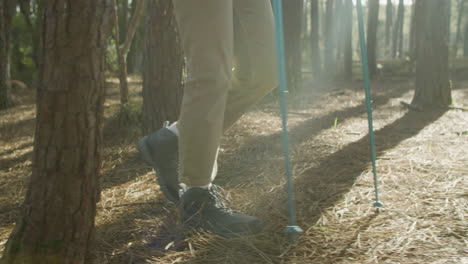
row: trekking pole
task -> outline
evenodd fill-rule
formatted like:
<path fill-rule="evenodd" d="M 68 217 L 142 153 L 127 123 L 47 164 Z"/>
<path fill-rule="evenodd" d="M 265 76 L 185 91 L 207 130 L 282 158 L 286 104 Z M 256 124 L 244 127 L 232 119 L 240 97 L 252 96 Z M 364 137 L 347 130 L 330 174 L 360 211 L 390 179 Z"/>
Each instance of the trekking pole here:
<path fill-rule="evenodd" d="M 376 157 L 374 135 L 373 127 L 372 110 L 372 105 L 370 89 L 370 82 L 368 65 L 367 50 L 365 39 L 365 35 L 364 28 L 362 7 L 361 0 L 357 0 L 356 3 L 358 21 L 359 31 L 360 44 L 361 48 L 361 53 L 363 72 L 364 86 L 365 90 L 366 104 L 368 120 L 369 131 L 370 149 L 371 154 L 372 166 L 374 180 L 375 198 L 374 207 L 381 207 L 383 204 L 379 201 L 378 186 L 376 164 Z"/>
<path fill-rule="evenodd" d="M 287 182 L 288 204 L 288 211 L 289 223 L 285 231 L 288 235 L 290 242 L 295 243 L 299 236 L 299 234 L 304 231 L 296 224 L 295 213 L 294 186 L 292 176 L 292 171 L 289 153 L 289 138 L 287 120 L 287 96 L 288 92 L 287 87 L 287 81 L 285 62 L 284 35 L 283 25 L 282 2 L 281 0 L 273 0 L 273 7 L 275 15 L 276 37 L 276 47 L 279 81 L 279 98 L 281 110 L 282 122 L 282 141 L 285 164 L 285 174 Z"/>

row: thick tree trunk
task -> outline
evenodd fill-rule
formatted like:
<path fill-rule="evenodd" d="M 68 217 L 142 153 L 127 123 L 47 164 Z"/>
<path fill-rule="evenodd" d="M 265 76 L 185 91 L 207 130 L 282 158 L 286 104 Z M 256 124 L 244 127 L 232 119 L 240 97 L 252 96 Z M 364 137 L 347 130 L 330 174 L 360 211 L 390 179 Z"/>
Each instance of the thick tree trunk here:
<path fill-rule="evenodd" d="M 448 53 L 448 33 L 446 30 L 448 21 L 446 18 L 447 12 L 440 12 L 446 9 L 447 2 L 438 0 L 425 0 L 423 1 L 417 1 L 416 12 L 416 43 L 417 47 L 416 68 L 416 87 L 413 99 L 412 104 L 422 107 L 429 107 L 446 106 L 452 104 L 451 95 L 451 90 L 449 80 Z"/>
<path fill-rule="evenodd" d="M 386 9 L 386 13 L 385 32 L 385 45 L 387 49 L 391 46 L 391 29 L 393 22 L 393 5 L 391 0 L 387 0 Z"/>
<path fill-rule="evenodd" d="M 372 79 L 375 74 L 377 69 L 377 33 L 378 27 L 379 7 L 380 5 L 379 0 L 369 0 L 368 4 L 369 4 L 368 22 L 367 27 L 367 41 L 368 47 L 367 52 L 369 68 L 369 73 Z"/>
<path fill-rule="evenodd" d="M 149 1 L 146 22 L 146 40 L 144 54 L 143 87 L 143 108 L 142 112 L 143 118 L 143 133 L 148 134 L 160 128 L 165 120 L 174 121 L 178 120 L 183 92 L 183 82 L 184 58 L 180 47 L 176 23 L 172 10 L 173 8 L 171 0 Z"/>
<path fill-rule="evenodd" d="M 284 23 L 286 63 L 288 82 L 288 89 L 291 91 L 296 91 L 301 86 L 301 70 L 302 66 L 301 45 L 302 20 L 303 10 L 303 0 L 290 0 L 286 1 L 283 1 L 284 19 Z"/>
<path fill-rule="evenodd" d="M 322 70 L 321 64 L 320 45 L 320 28 L 319 23 L 320 19 L 319 0 L 311 0 L 310 13 L 311 18 L 310 20 L 311 24 L 310 29 L 311 27 L 311 57 L 312 71 L 315 77 L 321 76 Z"/>
<path fill-rule="evenodd" d="M 104 64 L 103 57 L 106 47 L 106 36 L 110 28 L 108 21 L 110 15 L 107 0 L 87 0 L 75 1 L 58 0 L 44 2 L 43 32 L 42 31 L 40 84 L 38 90 L 37 116 L 32 175 L 19 218 L 6 246 L 0 264 L 74 264 L 91 263 L 94 237 L 94 218 L 100 191 L 99 186 L 100 153 L 104 91 Z"/>
<path fill-rule="evenodd" d="M 401 56 L 401 54 L 398 54 L 399 48 L 399 42 L 402 35 L 400 31 L 402 28 L 404 16 L 404 1 L 400 0 L 398 6 L 397 17 L 393 30 L 392 51 L 392 57 L 396 59 L 396 55 Z"/>
<path fill-rule="evenodd" d="M 334 13 L 335 9 L 334 0 L 327 0 L 326 3 L 325 26 L 324 39 L 324 73 L 330 77 L 335 71 L 335 33 L 334 18 L 335 20 Z"/>
<path fill-rule="evenodd" d="M 459 3 L 459 7 L 458 9 L 459 11 L 457 19 L 456 34 L 456 36 L 454 48 L 454 54 L 452 54 L 456 57 L 458 53 L 458 48 L 460 44 L 461 40 L 461 29 L 462 19 L 464 12 L 465 0 L 460 0 Z"/>
<path fill-rule="evenodd" d="M 15 5 L 15 0 L 1 0 L 0 3 L 0 110 L 8 108 L 12 105 L 11 83 L 10 68 L 10 61 L 11 39 L 11 26 L 12 18 L 14 13 Z"/>
<path fill-rule="evenodd" d="M 353 5 L 352 0 L 345 0 L 345 6 L 343 14 L 344 14 L 344 35 L 345 33 L 344 42 L 344 80 L 351 80 L 352 78 L 353 56 L 352 45 L 353 23 Z"/>

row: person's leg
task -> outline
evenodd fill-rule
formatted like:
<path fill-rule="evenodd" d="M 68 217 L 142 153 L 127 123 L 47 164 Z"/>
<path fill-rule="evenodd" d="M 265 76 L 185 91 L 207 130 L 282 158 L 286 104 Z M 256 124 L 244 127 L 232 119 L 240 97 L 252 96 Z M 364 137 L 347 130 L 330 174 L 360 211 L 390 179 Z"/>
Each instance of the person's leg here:
<path fill-rule="evenodd" d="M 215 163 L 217 151 L 223 131 L 223 122 L 227 95 L 231 85 L 233 46 L 233 13 L 232 0 L 199 0 L 195 1 L 179 0 L 173 0 L 174 8 L 184 52 L 187 59 L 188 77 L 185 86 L 180 118 L 177 125 L 179 132 L 179 162 L 180 182 L 190 186 L 201 186 L 210 184 L 212 171 Z"/>
<path fill-rule="evenodd" d="M 229 91 L 224 119 L 224 131 L 228 130 L 246 111 L 250 106 L 263 97 L 276 87 L 277 83 L 277 62 L 275 50 L 275 34 L 273 14 L 271 4 L 269 0 L 233 0 L 234 16 L 234 43 L 235 61 L 232 84 L 232 89 Z"/>

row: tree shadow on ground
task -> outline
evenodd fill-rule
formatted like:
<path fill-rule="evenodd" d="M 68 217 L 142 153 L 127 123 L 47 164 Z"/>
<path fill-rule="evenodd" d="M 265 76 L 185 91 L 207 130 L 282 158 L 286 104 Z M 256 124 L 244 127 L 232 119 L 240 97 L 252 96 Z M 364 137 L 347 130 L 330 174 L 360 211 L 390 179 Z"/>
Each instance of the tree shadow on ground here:
<path fill-rule="evenodd" d="M 369 169 L 370 164 L 369 145 L 369 140 L 368 135 L 359 140 L 348 145 L 336 152 L 317 161 L 320 164 L 316 167 L 308 169 L 296 178 L 297 212 L 299 225 L 304 226 L 313 226 L 319 219 L 323 211 L 332 207 L 341 200 L 354 184 L 357 178 L 364 172 Z M 376 141 L 377 157 L 381 156 L 386 151 L 395 147 L 402 141 L 417 135 L 424 128 L 439 119 L 446 112 L 446 108 L 437 110 L 422 112 L 407 112 L 403 117 L 375 132 Z M 261 215 L 262 219 L 276 219 L 283 222 L 281 226 L 283 227 L 287 225 L 287 221 L 285 217 L 279 218 L 271 213 L 276 210 L 272 206 L 278 206 L 282 207 L 282 211 L 286 214 L 286 202 L 271 204 L 279 194 L 273 193 L 269 193 L 256 201 L 254 206 L 259 211 L 266 213 Z M 191 259 L 191 263 L 203 263 L 204 255 Z M 278 257 L 281 251 L 279 250 L 270 256 L 271 260 L 281 261 Z M 218 237 L 215 241 L 211 241 L 210 244 L 227 243 L 224 239 Z M 279 224 L 270 226 L 273 227 L 270 231 L 274 233 L 281 229 Z M 212 254 L 218 254 L 213 251 Z"/>
<path fill-rule="evenodd" d="M 273 134 L 262 136 L 257 135 L 246 139 L 244 143 L 233 152 L 226 154 L 220 153 L 220 160 L 221 168 L 230 164 L 253 164 L 257 162 L 261 162 L 260 158 L 263 158 L 263 154 L 274 152 L 279 156 L 282 156 L 280 141 L 281 143 L 281 131 Z M 339 120 L 343 122 L 348 119 L 357 117 L 366 113 L 365 101 L 356 106 L 349 107 L 336 111 L 317 118 L 311 118 L 306 120 L 291 128 L 289 132 L 291 143 L 291 148 L 293 149 L 303 142 L 315 136 L 322 131 L 333 127 L 335 120 Z M 391 100 L 395 98 L 399 98 L 409 90 L 409 86 L 403 86 L 396 89 L 387 90 L 379 93 L 373 97 L 374 106 L 377 108 L 386 104 Z M 224 170 L 220 170 L 217 182 L 222 185 L 229 184 L 232 175 L 225 175 Z M 226 169 L 229 173 L 242 171 L 234 169 Z M 254 150 L 258 155 L 253 160 L 251 154 Z M 239 177 L 249 177 L 252 175 L 239 175 Z M 239 163 L 239 159 L 244 160 Z M 261 172 L 257 170 L 257 173 Z"/>
<path fill-rule="evenodd" d="M 333 154 L 322 159 L 319 167 L 305 172 L 298 180 L 298 186 L 307 186 L 312 188 L 314 193 L 319 193 L 317 187 L 325 185 L 335 186 L 333 190 L 327 190 L 327 195 L 305 197 L 298 207 L 303 203 L 318 202 L 319 206 L 313 211 L 311 215 L 307 215 L 307 221 L 311 223 L 316 222 L 323 209 L 333 206 L 344 194 L 349 191 L 355 180 L 369 165 L 369 157 L 364 149 L 368 149 L 368 138 L 364 137 L 358 141 Z M 380 153 L 395 146 L 404 139 L 414 136 L 423 128 L 441 116 L 443 111 L 434 114 L 408 113 L 402 118 L 376 132 L 376 138 L 390 137 L 384 142 L 379 142 L 377 148 Z M 338 117 L 342 120 L 364 114 L 365 110 L 364 103 L 357 106 L 340 110 L 319 118 L 307 120 L 293 128 L 291 132 L 295 145 L 315 135 L 321 131 L 332 126 L 334 118 Z M 181 236 L 181 228 L 179 224 L 179 229 L 167 231 L 171 228 L 156 229 L 152 241 L 145 246 L 151 248 L 154 256 L 160 256 L 166 252 L 165 246 L 172 242 L 176 251 L 188 250 L 182 244 L 182 240 L 173 238 Z M 220 158 L 226 161 L 222 163 L 230 164 L 230 160 L 235 160 L 234 164 L 239 164 L 238 158 L 243 156 L 243 152 L 248 151 L 251 145 L 260 141 L 269 143 L 279 141 L 280 133 L 266 136 L 257 136 L 245 142 L 245 144 L 231 154 Z M 398 89 L 379 95 L 374 98 L 376 105 L 382 105 L 386 103 L 392 98 L 398 98 L 409 89 Z M 275 194 L 271 194 L 261 198 L 255 202 L 255 208 L 269 208 Z M 118 221 L 113 221 L 100 229 L 112 229 L 122 224 Z M 226 243 L 225 239 L 215 237 L 211 244 Z M 135 213 L 130 213 L 125 216 L 127 220 L 135 219 Z M 174 226 L 175 214 L 172 218 L 167 219 L 169 226 Z M 204 259 L 196 257 L 192 260 L 196 263 L 202 263 Z M 132 254 L 131 249 L 126 249 L 121 255 Z M 121 245 L 131 242 L 132 238 L 126 241 L 122 241 Z M 346 175 L 339 174 L 343 169 L 347 171 Z M 274 217 L 267 214 L 261 218 Z M 222 179 L 221 184 L 226 183 L 227 179 Z M 161 226 L 167 226 L 164 219 Z M 269 151 L 269 156 L 277 154 Z M 343 160 L 352 160 L 352 162 L 343 162 Z M 303 217 L 299 217 L 300 222 L 305 219 Z M 356 150 L 361 154 L 356 157 Z"/>

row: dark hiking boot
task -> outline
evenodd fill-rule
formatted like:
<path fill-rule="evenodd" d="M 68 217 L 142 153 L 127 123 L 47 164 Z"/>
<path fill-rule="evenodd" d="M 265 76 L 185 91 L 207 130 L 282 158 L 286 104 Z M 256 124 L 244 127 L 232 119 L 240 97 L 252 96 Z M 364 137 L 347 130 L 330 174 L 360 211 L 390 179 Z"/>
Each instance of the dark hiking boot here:
<path fill-rule="evenodd" d="M 166 128 L 162 128 L 154 133 L 139 140 L 137 147 L 141 157 L 156 170 L 156 175 L 158 183 L 163 194 L 171 201 L 175 203 L 179 202 L 179 197 L 178 193 L 179 189 L 178 174 L 178 138 L 173 132 Z"/>
<path fill-rule="evenodd" d="M 236 237 L 248 235 L 260 232 L 262 229 L 262 222 L 257 218 L 231 210 L 223 203 L 219 193 L 213 188 L 207 189 L 195 187 L 192 187 L 181 195 L 179 207 L 181 220 L 190 227 L 195 228 L 201 228 L 224 237 Z"/>

